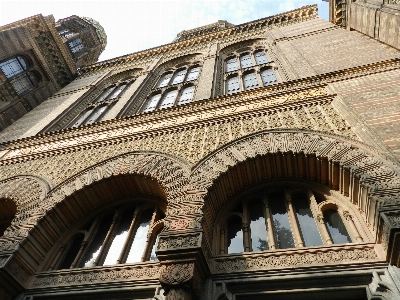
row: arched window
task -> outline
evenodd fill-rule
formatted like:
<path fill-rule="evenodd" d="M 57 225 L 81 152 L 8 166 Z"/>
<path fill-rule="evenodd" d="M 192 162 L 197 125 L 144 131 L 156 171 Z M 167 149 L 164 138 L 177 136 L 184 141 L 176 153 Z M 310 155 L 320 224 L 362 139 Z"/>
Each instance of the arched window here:
<path fill-rule="evenodd" d="M 39 74 L 31 69 L 31 67 L 27 59 L 21 56 L 17 56 L 17 57 L 9 59 L 1 63 L 0 64 L 0 68 L 2 72 L 10 82 L 17 94 L 22 94 L 38 86 L 41 79 Z"/>
<path fill-rule="evenodd" d="M 8 199 L 0 199 L 0 237 L 4 234 L 5 230 L 10 226 L 12 221 L 15 216 L 17 208 L 15 204 L 12 200 Z"/>
<path fill-rule="evenodd" d="M 102 120 L 102 119 L 120 97 L 127 88 L 130 83 L 125 81 L 108 87 L 104 89 L 102 93 L 92 101 L 88 105 L 85 110 L 80 113 L 71 123 L 70 127 L 77 127 L 81 125 L 88 125 Z"/>
<path fill-rule="evenodd" d="M 287 188 L 277 188 L 258 192 L 249 196 L 244 196 L 237 205 L 221 215 L 221 221 L 216 229 L 221 240 L 217 252 L 221 254 L 237 253 L 251 251 L 259 251 L 300 247 L 307 247 L 324 245 L 350 243 L 363 241 L 348 212 L 346 212 L 346 224 L 342 219 L 339 211 L 329 204 L 328 209 L 322 208 L 317 202 L 312 191 Z M 349 234 L 347 228 L 352 228 L 354 239 Z"/>
<path fill-rule="evenodd" d="M 258 50 L 252 53 L 236 54 L 230 56 L 225 61 L 225 93 L 230 94 L 242 90 L 249 90 L 263 86 L 267 86 L 278 83 L 277 77 L 272 67 L 271 62 L 269 62 L 264 50 Z M 242 88 L 240 81 L 243 83 Z M 238 61 L 240 61 L 240 68 L 238 62 Z"/>
<path fill-rule="evenodd" d="M 64 249 L 63 254 L 58 264 L 58 269 L 78 268 L 127 263 L 132 263 L 157 259 L 155 255 L 155 246 L 158 235 L 162 228 L 161 220 L 163 216 L 162 212 L 154 205 L 142 204 L 135 206 L 125 206 L 119 207 L 104 215 L 100 215 L 83 226 L 77 232 L 62 249 Z"/>
<path fill-rule="evenodd" d="M 191 102 L 195 92 L 196 80 L 198 79 L 200 72 L 200 68 L 197 64 L 184 67 L 181 66 L 177 69 L 173 71 L 169 70 L 161 75 L 157 83 L 152 90 L 150 95 L 140 109 L 141 112 L 149 112 L 158 109 L 163 109 L 172 107 L 178 105 L 187 104 Z M 172 86 L 174 90 L 170 90 Z"/>

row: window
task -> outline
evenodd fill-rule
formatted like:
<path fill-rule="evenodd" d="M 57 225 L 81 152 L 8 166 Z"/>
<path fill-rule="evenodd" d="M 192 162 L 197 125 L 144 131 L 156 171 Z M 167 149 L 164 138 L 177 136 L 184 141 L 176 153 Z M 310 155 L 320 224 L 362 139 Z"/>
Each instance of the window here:
<path fill-rule="evenodd" d="M 243 90 L 249 90 L 264 86 L 267 86 L 278 83 L 277 77 L 268 59 L 264 50 L 258 50 L 253 53 L 235 54 L 235 56 L 231 56 L 225 60 L 225 93 L 228 94 L 234 93 Z M 240 65 L 239 67 L 238 61 L 240 61 Z"/>
<path fill-rule="evenodd" d="M 65 249 L 62 259 L 58 264 L 58 269 L 79 268 L 127 263 L 132 263 L 153 260 L 157 260 L 155 253 L 155 248 L 158 235 L 162 228 L 162 222 L 163 214 L 155 205 L 139 204 L 136 206 L 122 206 L 117 208 L 106 214 L 100 215 L 94 219 L 88 222 L 71 238 L 67 244 L 63 246 Z"/>
<path fill-rule="evenodd" d="M 10 82 L 17 94 L 22 94 L 38 86 L 40 82 L 40 78 L 39 74 L 31 69 L 29 62 L 23 56 L 19 56 L 10 59 L 0 63 L 0 68 L 3 73 Z"/>
<path fill-rule="evenodd" d="M 128 82 L 121 82 L 104 89 L 102 93 L 96 98 L 87 105 L 86 109 L 79 114 L 70 125 L 69 127 L 77 127 L 81 125 L 86 125 L 91 124 L 95 122 L 101 121 L 102 119 L 120 97 L 127 88 L 129 84 Z"/>
<path fill-rule="evenodd" d="M 228 212 L 222 215 L 222 221 L 217 229 L 221 240 L 219 254 L 225 254 L 291 248 L 350 243 L 354 240 L 362 242 L 359 233 L 347 211 L 341 211 L 337 205 L 322 201 L 318 203 L 312 191 L 281 188 L 254 193 L 243 198 Z M 350 228 L 354 234 L 352 239 L 349 233 Z M 345 221 L 341 218 L 345 216 Z"/>
<path fill-rule="evenodd" d="M 161 75 L 159 81 L 152 90 L 152 92 L 142 107 L 140 112 L 150 112 L 157 109 L 169 108 L 178 105 L 187 104 L 191 102 L 195 91 L 196 80 L 198 79 L 200 72 L 200 67 L 196 65 L 192 66 L 188 66 L 183 68 L 182 67 L 174 71 L 168 71 Z"/>
<path fill-rule="evenodd" d="M 84 47 L 81 40 L 80 39 L 76 39 L 68 43 L 70 50 L 71 48 L 72 53 L 76 53 L 83 49 Z"/>

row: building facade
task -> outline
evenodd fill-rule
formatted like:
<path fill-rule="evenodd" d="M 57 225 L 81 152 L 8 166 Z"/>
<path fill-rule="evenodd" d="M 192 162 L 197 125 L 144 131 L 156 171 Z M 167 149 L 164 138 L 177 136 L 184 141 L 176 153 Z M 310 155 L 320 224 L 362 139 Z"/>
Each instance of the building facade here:
<path fill-rule="evenodd" d="M 56 88 L 43 88 L 48 92 L 31 111 L 4 127 L 0 136 L 0 299 L 198 299 L 202 300 L 295 299 L 400 299 L 400 92 L 400 53 L 394 40 L 398 37 L 397 15 L 381 26 L 391 37 L 390 41 L 366 33 L 331 16 L 331 23 L 318 18 L 316 4 L 239 25 L 222 21 L 182 32 L 169 44 L 101 62 L 95 62 L 106 44 L 105 32 L 95 20 L 73 16 L 48 25 L 60 48 L 59 59 L 67 52 L 73 62 L 65 71 L 70 78 Z M 4 65 L 20 66 L 19 76 L 29 73 L 27 53 L 18 49 L 3 58 Z M 347 19 L 369 23 L 368 18 L 360 16 L 359 7 L 373 7 L 369 0 L 340 3 L 351 10 Z M 13 76 L 2 66 L 3 82 L 18 95 Z M 396 11 L 400 6 L 392 0 L 389 8 Z M 44 54 L 35 47 L 36 57 Z M 340 6 L 333 0 L 331 10 Z M 24 28 L 18 23 L 13 28 Z"/>

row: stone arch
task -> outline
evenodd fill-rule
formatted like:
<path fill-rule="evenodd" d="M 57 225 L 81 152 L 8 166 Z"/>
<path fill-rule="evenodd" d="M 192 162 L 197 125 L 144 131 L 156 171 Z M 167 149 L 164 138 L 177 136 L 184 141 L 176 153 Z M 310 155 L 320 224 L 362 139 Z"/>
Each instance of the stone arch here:
<path fill-rule="evenodd" d="M 298 178 L 319 183 L 339 192 L 358 208 L 364 220 L 376 234 L 378 227 L 378 211 L 381 206 L 392 206 L 400 203 L 400 168 L 398 164 L 381 155 L 378 151 L 362 143 L 338 135 L 319 132 L 290 129 L 284 130 L 280 129 L 263 131 L 252 134 L 231 142 L 210 154 L 193 167 L 190 182 L 190 186 L 195 186 L 207 194 L 217 179 L 235 167 L 240 166 L 236 170 L 236 177 L 242 180 L 232 180 L 229 188 L 224 189 L 223 195 L 219 194 L 219 198 L 227 197 L 237 190 L 253 183 L 257 176 L 264 179 L 285 178 Z M 216 214 L 224 203 L 216 201 L 204 205 L 205 231 L 211 236 L 211 230 Z M 272 167 L 270 172 L 259 170 L 255 167 L 260 160 L 267 160 Z M 208 195 L 202 197 L 203 202 Z"/>
<path fill-rule="evenodd" d="M 31 270 L 29 275 L 33 275 L 33 270 L 37 269 L 60 233 L 60 228 L 50 226 L 57 221 L 57 214 L 50 213 L 56 210 L 65 199 L 74 195 L 84 188 L 97 182 L 119 176 L 134 174 L 157 181 L 165 193 L 166 200 L 172 207 L 179 206 L 176 199 L 183 194 L 183 189 L 187 184 L 191 166 L 184 160 L 166 154 L 149 151 L 138 151 L 128 153 L 103 161 L 84 170 L 71 177 L 51 190 L 47 190 L 35 198 L 36 202 L 26 206 L 23 211 L 19 211 L 12 225 L 14 228 L 6 238 L 10 239 L 10 243 L 1 243 L 1 249 L 10 251 L 18 248 L 19 256 L 26 259 L 24 263 L 30 266 L 23 268 Z M 32 194 L 36 186 L 32 184 L 23 188 L 14 184 L 16 195 Z M 38 186 L 37 190 L 41 191 Z"/>

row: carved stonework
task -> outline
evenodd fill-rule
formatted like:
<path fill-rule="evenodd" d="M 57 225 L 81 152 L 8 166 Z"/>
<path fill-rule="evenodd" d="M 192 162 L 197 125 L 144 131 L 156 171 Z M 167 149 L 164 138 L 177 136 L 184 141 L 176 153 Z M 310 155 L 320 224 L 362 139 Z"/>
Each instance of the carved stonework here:
<path fill-rule="evenodd" d="M 175 236 L 170 235 L 165 237 L 161 236 L 160 237 L 158 244 L 157 250 L 160 251 L 174 250 L 181 249 L 197 248 L 201 247 L 201 243 L 202 237 L 200 233 L 192 233 L 194 234 L 190 234 Z"/>
<path fill-rule="evenodd" d="M 400 293 L 398 287 L 396 287 L 396 283 L 393 277 L 396 276 L 396 271 L 392 269 L 395 267 L 389 266 L 389 270 L 386 270 L 383 274 L 373 270 L 372 282 L 368 285 L 367 290 L 367 295 L 369 300 L 395 300 L 400 299 Z"/>

